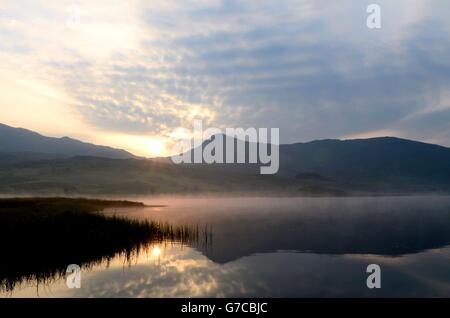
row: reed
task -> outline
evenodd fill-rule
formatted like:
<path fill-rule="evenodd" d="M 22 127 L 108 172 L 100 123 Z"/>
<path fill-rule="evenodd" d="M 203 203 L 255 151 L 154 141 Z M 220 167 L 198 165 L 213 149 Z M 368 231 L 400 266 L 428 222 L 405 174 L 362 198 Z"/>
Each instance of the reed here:
<path fill-rule="evenodd" d="M 178 226 L 146 220 L 142 221 L 116 216 L 108 216 L 101 213 L 103 209 L 113 207 L 145 207 L 143 203 L 127 201 L 113 201 L 77 198 L 15 198 L 13 199 L 0 199 L 0 250 L 2 255 L 0 265 L 0 290 L 7 291 L 13 290 L 16 285 L 25 281 L 32 281 L 43 282 L 57 278 L 65 274 L 66 269 L 69 264 L 78 264 L 85 267 L 90 267 L 101 262 L 107 261 L 121 253 L 128 259 L 149 245 L 162 242 L 170 242 L 185 244 L 197 242 L 202 235 L 198 227 L 188 226 Z"/>

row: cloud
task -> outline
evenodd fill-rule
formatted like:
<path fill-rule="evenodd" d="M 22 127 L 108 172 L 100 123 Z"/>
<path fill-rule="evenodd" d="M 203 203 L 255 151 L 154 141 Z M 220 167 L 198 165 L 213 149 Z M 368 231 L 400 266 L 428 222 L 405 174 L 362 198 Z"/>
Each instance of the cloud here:
<path fill-rule="evenodd" d="M 450 145 L 448 124 L 435 125 L 428 118 L 433 114 L 420 115 L 421 119 L 411 117 L 439 105 L 442 96 L 447 95 L 450 79 L 448 1 L 381 1 L 383 29 L 371 30 L 366 27 L 366 8 L 370 1 L 313 1 L 307 0 L 251 1 L 218 0 L 160 1 L 145 2 L 136 0 L 127 2 L 76 2 L 80 10 L 80 24 L 75 28 L 67 28 L 71 2 L 21 1 L 6 5 L 0 16 L 0 42 L 1 72 L 14 71 L 17 77 L 30 73 L 34 80 L 53 87 L 70 100 L 61 106 L 75 112 L 82 123 L 105 133 L 166 139 L 176 127 L 190 128 L 195 117 L 217 127 L 281 127 L 281 142 L 364 135 L 378 131 L 390 131 L 402 136 Z M 437 117 L 447 113 L 434 112 Z"/>

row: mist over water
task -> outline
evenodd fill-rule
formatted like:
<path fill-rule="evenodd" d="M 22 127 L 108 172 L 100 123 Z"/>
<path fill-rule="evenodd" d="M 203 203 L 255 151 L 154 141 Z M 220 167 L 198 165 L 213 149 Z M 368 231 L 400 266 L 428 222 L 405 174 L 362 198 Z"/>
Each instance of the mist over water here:
<path fill-rule="evenodd" d="M 152 246 L 127 263 L 118 256 L 108 264 L 98 264 L 83 275 L 82 289 L 68 290 L 61 279 L 50 284 L 40 296 L 85 297 L 184 297 L 232 296 L 247 297 L 417 297 L 450 297 L 450 197 L 444 196 L 304 198 L 205 196 L 155 196 L 123 198 L 143 202 L 150 206 L 145 208 L 113 208 L 103 212 L 109 215 L 120 215 L 135 219 L 147 219 L 174 224 L 206 227 L 213 233 L 207 244 L 193 242 L 187 246 L 166 242 Z M 375 263 L 382 267 L 382 289 L 371 290 L 366 287 L 367 265 Z M 36 296 L 36 286 L 22 286 L 9 294 L 13 296 Z"/>

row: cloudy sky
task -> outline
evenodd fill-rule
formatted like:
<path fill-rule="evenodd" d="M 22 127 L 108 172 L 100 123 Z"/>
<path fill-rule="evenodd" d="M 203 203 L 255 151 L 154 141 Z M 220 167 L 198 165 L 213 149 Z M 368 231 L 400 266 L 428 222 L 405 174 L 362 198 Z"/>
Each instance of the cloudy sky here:
<path fill-rule="evenodd" d="M 206 125 L 217 127 L 279 127 L 282 143 L 328 138 L 352 138 L 390 135 L 450 145 L 450 2 L 446 0 L 349 0 L 341 1 L 315 0 L 239 1 L 235 0 L 61 1 L 0 1 L 0 123 L 28 128 L 50 136 L 69 136 L 87 141 L 124 148 L 141 155 L 153 156 L 167 153 L 179 127 L 192 129 L 193 119 L 203 119 Z M 368 29 L 366 7 L 372 3 L 381 5 L 381 29 Z"/>

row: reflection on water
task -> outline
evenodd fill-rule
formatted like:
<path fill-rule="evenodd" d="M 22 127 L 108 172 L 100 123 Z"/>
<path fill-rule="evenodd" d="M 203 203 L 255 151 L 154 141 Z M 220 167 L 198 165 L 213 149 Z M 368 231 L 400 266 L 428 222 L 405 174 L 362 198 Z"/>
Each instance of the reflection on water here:
<path fill-rule="evenodd" d="M 106 212 L 140 219 L 146 218 L 178 224 L 207 225 L 212 229 L 212 240 L 207 244 L 192 243 L 187 246 L 162 242 L 150 245 L 129 259 L 119 254 L 108 262 L 100 262 L 82 271 L 82 289 L 67 289 L 63 276 L 40 286 L 28 282 L 16 287 L 12 293 L 0 295 L 19 297 L 45 297 L 219 297 L 223 296 L 238 297 L 382 297 L 398 296 L 403 297 L 446 297 L 450 296 L 450 219 L 450 197 L 393 197 L 387 198 L 231 198 L 185 199 L 164 198 L 142 199 L 148 203 L 167 204 L 167 207 L 121 210 L 117 209 Z M 380 264 L 382 271 L 382 289 L 370 291 L 366 286 L 366 266 L 373 263 Z"/>

